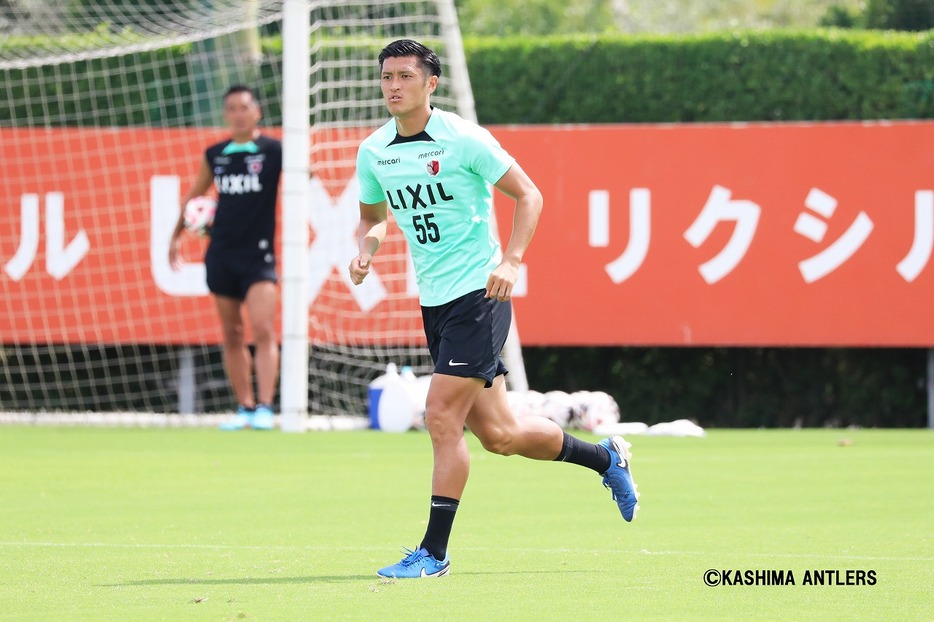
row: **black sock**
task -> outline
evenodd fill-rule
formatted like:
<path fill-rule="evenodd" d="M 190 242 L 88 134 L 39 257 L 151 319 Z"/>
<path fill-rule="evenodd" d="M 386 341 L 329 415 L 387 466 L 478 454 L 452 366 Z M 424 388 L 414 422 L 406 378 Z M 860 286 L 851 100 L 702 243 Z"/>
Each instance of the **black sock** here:
<path fill-rule="evenodd" d="M 424 548 L 439 561 L 443 560 L 447 553 L 447 545 L 452 528 L 459 501 L 448 497 L 432 495 L 428 527 L 419 548 Z"/>
<path fill-rule="evenodd" d="M 599 445 L 585 442 L 564 432 L 563 447 L 561 452 L 555 461 L 563 461 L 587 467 L 602 475 L 610 468 L 610 454 L 605 448 Z"/>

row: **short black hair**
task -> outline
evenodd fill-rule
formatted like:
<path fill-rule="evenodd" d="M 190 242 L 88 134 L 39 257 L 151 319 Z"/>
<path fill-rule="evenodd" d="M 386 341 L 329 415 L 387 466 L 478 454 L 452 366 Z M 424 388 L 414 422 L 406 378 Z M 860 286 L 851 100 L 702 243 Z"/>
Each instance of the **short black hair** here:
<path fill-rule="evenodd" d="M 259 101 L 253 89 L 249 87 L 242 84 L 236 84 L 229 87 L 223 96 L 224 102 L 231 95 L 239 93 L 249 93 L 252 98 L 258 105 Z"/>
<path fill-rule="evenodd" d="M 441 62 L 437 54 L 432 50 L 420 43 L 410 39 L 401 39 L 393 42 L 386 46 L 380 53 L 378 58 L 381 71 L 384 62 L 386 58 L 408 57 L 416 57 L 420 65 L 428 71 L 429 75 L 440 77 L 442 72 Z"/>

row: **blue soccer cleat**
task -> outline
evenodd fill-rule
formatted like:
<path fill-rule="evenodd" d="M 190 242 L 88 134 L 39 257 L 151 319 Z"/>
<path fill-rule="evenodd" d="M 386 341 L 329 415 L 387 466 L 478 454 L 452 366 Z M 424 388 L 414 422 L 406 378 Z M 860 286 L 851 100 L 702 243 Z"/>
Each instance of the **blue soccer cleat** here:
<path fill-rule="evenodd" d="M 400 579 L 407 578 L 417 578 L 440 577 L 448 574 L 450 570 L 449 555 L 445 555 L 445 560 L 439 561 L 424 548 L 420 548 L 414 551 L 403 549 L 407 554 L 400 562 L 383 568 L 377 571 L 377 576 Z"/>
<path fill-rule="evenodd" d="M 219 429 L 225 431 L 236 431 L 252 426 L 252 419 L 254 411 L 243 406 L 240 406 L 234 416 L 220 424 Z"/>
<path fill-rule="evenodd" d="M 258 430 L 271 430 L 274 426 L 273 412 L 266 404 L 260 404 L 255 408 L 250 424 L 253 429 Z"/>
<path fill-rule="evenodd" d="M 617 503 L 623 518 L 628 522 L 633 520 L 638 509 L 638 496 L 637 487 L 632 478 L 630 467 L 631 454 L 630 450 L 631 444 L 619 435 L 602 440 L 598 444 L 607 449 L 610 455 L 610 468 L 603 474 L 603 485 L 612 491 L 612 497 Z"/>

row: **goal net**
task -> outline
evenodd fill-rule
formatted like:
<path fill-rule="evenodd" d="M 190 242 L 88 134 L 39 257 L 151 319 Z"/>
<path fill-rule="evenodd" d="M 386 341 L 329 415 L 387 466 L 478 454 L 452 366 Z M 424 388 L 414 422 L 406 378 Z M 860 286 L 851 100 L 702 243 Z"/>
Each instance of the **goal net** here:
<path fill-rule="evenodd" d="M 0 195 L 0 411 L 58 411 L 227 412 L 236 405 L 223 372 L 220 325 L 204 280 L 204 239 L 185 238 L 181 270 L 168 264 L 168 241 L 180 208 L 178 199 L 188 189 L 206 146 L 224 139 L 221 95 L 233 83 L 254 86 L 264 112 L 263 131 L 279 138 L 283 124 L 283 80 L 283 61 L 290 42 L 283 40 L 283 0 L 115 0 L 105 3 L 77 0 L 51 4 L 37 0 L 0 0 L 4 10 L 0 20 L 0 128 L 5 180 Z M 441 54 L 446 73 L 434 100 L 438 106 L 473 117 L 473 106 L 452 0 L 417 2 L 302 2 L 309 21 L 307 89 L 310 149 L 290 166 L 310 170 L 307 211 L 298 220 L 281 219 L 280 234 L 296 223 L 307 228 L 307 249 L 280 252 L 280 275 L 299 261 L 308 305 L 283 304 L 283 313 L 307 324 L 308 362 L 284 364 L 280 374 L 307 376 L 307 413 L 326 415 L 366 415 L 366 386 L 391 363 L 412 366 L 417 374 L 430 372 L 407 249 L 395 227 L 380 254 L 376 273 L 361 288 L 350 287 L 345 268 L 356 252 L 357 203 L 354 164 L 358 141 L 387 118 L 378 87 L 376 55 L 389 40 L 405 37 L 422 40 Z"/>
<path fill-rule="evenodd" d="M 453 6 L 451 0 L 439 2 L 364 2 L 312 3 L 311 24 L 311 107 L 312 133 L 311 159 L 315 177 L 311 185 L 311 220 L 318 223 L 310 249 L 310 296 L 318 301 L 311 308 L 311 413 L 358 412 L 365 407 L 366 385 L 386 370 L 388 363 L 411 367 L 417 375 L 431 373 L 431 362 L 426 350 L 413 274 L 405 242 L 393 219 L 370 276 L 359 286 L 350 285 L 346 267 L 357 252 L 358 193 L 354 173 L 356 152 L 361 139 L 389 118 L 378 85 L 378 52 L 388 41 L 400 38 L 414 38 L 433 48 L 441 58 L 445 73 L 433 98 L 433 104 L 471 118 L 475 113 Z M 342 252 L 328 252 L 340 244 Z M 332 267 L 329 256 L 337 261 Z"/>

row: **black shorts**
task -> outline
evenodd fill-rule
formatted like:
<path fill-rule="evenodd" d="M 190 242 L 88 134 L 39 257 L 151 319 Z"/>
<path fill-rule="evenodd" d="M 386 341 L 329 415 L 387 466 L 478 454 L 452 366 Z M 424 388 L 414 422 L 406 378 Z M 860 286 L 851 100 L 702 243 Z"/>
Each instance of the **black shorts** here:
<path fill-rule="evenodd" d="M 241 300 L 245 299 L 247 292 L 252 285 L 258 282 L 267 281 L 278 283 L 275 258 L 271 253 L 265 254 L 253 254 L 249 257 L 245 254 L 228 250 L 214 249 L 209 247 L 204 260 L 206 271 L 206 279 L 208 288 L 213 294 Z"/>
<path fill-rule="evenodd" d="M 485 290 L 478 290 L 460 297 L 446 304 L 432 307 L 421 306 L 424 327 L 430 353 L 435 366 L 435 373 L 464 377 L 484 379 L 486 387 L 490 387 L 494 378 L 509 372 L 500 356 L 510 328 L 512 314 L 511 303 L 485 298 Z"/>

